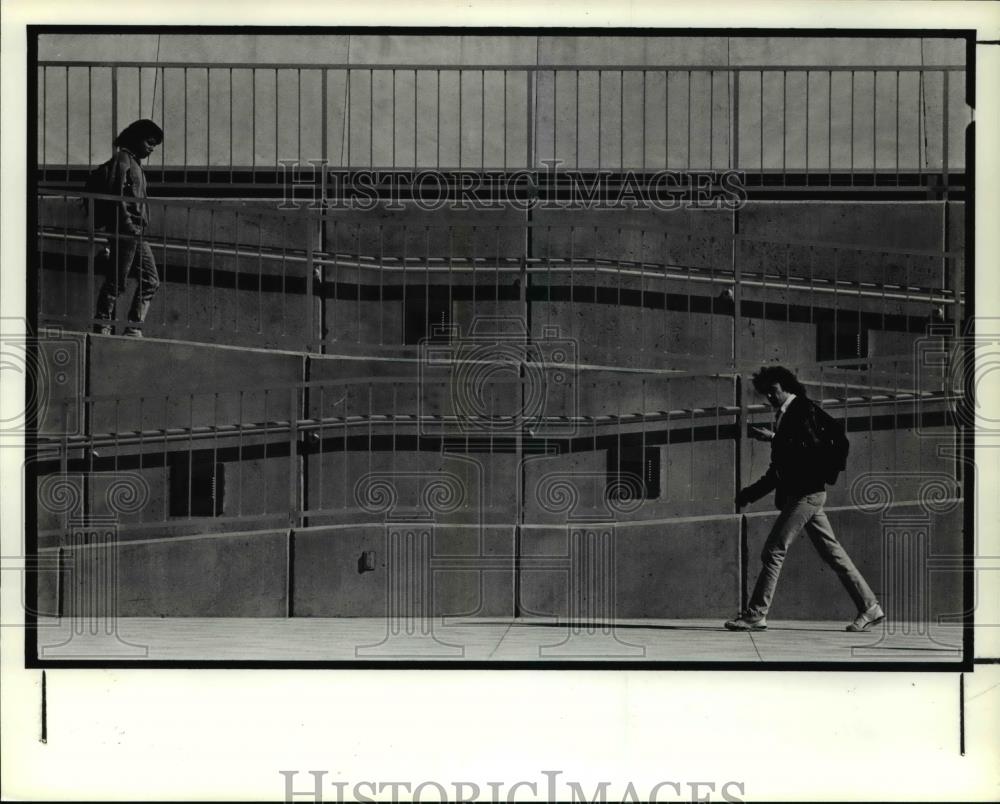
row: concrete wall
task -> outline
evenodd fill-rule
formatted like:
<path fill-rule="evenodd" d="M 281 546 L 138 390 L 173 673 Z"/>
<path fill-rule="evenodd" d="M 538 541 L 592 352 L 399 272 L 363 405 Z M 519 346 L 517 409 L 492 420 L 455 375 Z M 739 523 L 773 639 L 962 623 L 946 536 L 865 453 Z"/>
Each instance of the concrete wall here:
<path fill-rule="evenodd" d="M 718 210 L 655 211 L 535 210 L 529 236 L 525 213 L 514 210 L 335 210 L 321 223 L 306 213 L 266 212 L 262 202 L 220 206 L 203 202 L 189 210 L 171 205 L 154 218 L 149 235 L 164 281 L 145 326 L 148 335 L 235 345 L 315 351 L 321 336 L 332 352 L 416 357 L 418 348 L 405 342 L 405 318 L 436 295 L 450 303 L 451 321 L 467 339 L 477 316 L 524 317 L 521 294 L 530 300 L 532 335 L 540 340 L 547 330 L 572 341 L 580 363 L 652 367 L 685 366 L 698 359 L 730 360 L 733 341 L 732 306 L 718 297 L 730 284 L 733 266 L 732 215 Z M 744 285 L 744 317 L 737 336 L 743 360 L 782 360 L 802 367 L 817 360 L 815 311 L 856 310 L 864 313 L 873 355 L 907 354 L 938 306 L 951 321 L 953 306 L 916 300 L 897 288 L 878 294 L 883 285 L 946 290 L 962 281 L 964 212 L 961 202 L 945 206 L 941 203 L 753 202 L 740 211 L 739 268 L 754 282 L 767 275 L 767 286 Z M 88 243 L 44 239 L 40 299 L 42 312 L 79 329 L 90 315 L 101 277 L 86 281 Z M 85 237 L 85 223 L 76 203 L 45 198 L 39 208 L 42 224 Z M 859 300 L 850 289 L 832 294 L 832 281 L 874 283 L 876 294 Z M 308 282 L 307 244 L 328 254 L 324 262 L 314 264 L 323 283 Z M 533 256 L 528 290 L 520 289 L 520 258 Z M 600 274 L 571 261 L 609 260 Z M 461 269 L 462 261 L 479 260 L 474 271 Z M 665 262 L 674 273 L 667 280 L 661 276 Z"/>
<path fill-rule="evenodd" d="M 720 68 L 728 66 L 817 66 L 806 91 L 806 72 L 740 72 L 740 146 L 736 164 L 747 169 L 871 169 L 937 168 L 942 160 L 943 72 L 909 73 L 890 70 L 895 65 L 963 65 L 965 56 L 963 40 L 810 39 L 754 37 L 612 37 L 224 36 L 53 36 L 40 39 L 39 59 L 138 61 L 192 63 L 353 64 L 349 92 L 347 70 L 329 70 L 324 98 L 320 69 L 157 69 L 121 66 L 117 69 L 118 129 L 139 116 L 168 121 L 161 162 L 168 165 L 277 165 L 281 159 L 327 159 L 334 165 L 503 167 L 525 165 L 530 146 L 538 160 L 556 158 L 573 167 L 724 168 L 732 166 L 730 134 L 735 80 Z M 40 161 L 55 164 L 91 162 L 101 161 L 110 149 L 112 76 L 110 67 L 49 67 L 39 78 Z M 964 73 L 949 78 L 949 164 L 964 165 Z M 564 68 L 536 74 L 533 139 L 528 143 L 528 72 L 505 68 L 536 65 Z M 829 73 L 822 67 L 847 64 L 886 67 L 875 85 L 870 71 Z M 431 65 L 483 65 L 493 70 L 437 71 Z M 381 64 L 428 66 L 418 70 L 367 70 Z M 619 64 L 649 67 L 649 71 L 614 71 Z M 795 122 L 808 104 L 809 130 Z M 604 72 L 569 67 L 612 66 Z"/>
<path fill-rule="evenodd" d="M 119 616 L 170 617 L 186 616 L 215 617 L 283 617 L 286 613 L 286 574 L 287 532 L 259 532 L 120 545 L 117 549 L 117 612 Z M 93 594 L 93 583 L 109 566 L 107 553 L 101 548 L 63 548 L 62 613 L 93 616 L 106 614 L 104 596 Z M 55 583 L 48 582 L 40 588 L 41 611 L 57 611 Z"/>
<path fill-rule="evenodd" d="M 554 616 L 593 621 L 602 609 L 618 618 L 657 618 L 724 617 L 739 609 L 739 529 L 736 520 L 619 528 L 610 535 L 606 550 L 571 535 L 577 529 L 603 533 L 602 525 L 568 525 L 550 530 L 530 530 L 521 538 L 525 563 L 521 579 L 521 609 L 525 616 Z M 541 560 L 562 565 L 551 568 L 532 567 L 533 560 Z M 581 572 L 581 566 L 591 566 L 590 573 Z M 611 601 L 601 599 L 611 591 Z"/>
<path fill-rule="evenodd" d="M 391 613 L 415 615 L 424 612 L 434 616 L 509 616 L 512 610 L 514 582 L 513 535 L 511 527 L 482 529 L 427 528 L 412 524 L 404 526 L 383 525 L 339 530 L 316 528 L 295 532 L 295 579 L 294 612 L 297 616 L 351 616 L 384 617 Z M 448 558 L 480 556 L 491 569 L 475 570 L 441 566 Z M 359 559 L 367 550 L 375 553 L 375 570 L 360 571 Z M 413 595 L 404 602 L 398 598 L 402 589 Z M 390 589 L 391 578 L 400 585 Z"/>
<path fill-rule="evenodd" d="M 739 528 L 735 518 L 710 521 L 616 528 L 605 542 L 579 540 L 580 529 L 607 528 L 582 522 L 555 527 L 529 529 L 522 534 L 520 574 L 516 585 L 512 529 L 361 525 L 345 529 L 310 528 L 296 531 L 241 533 L 121 544 L 117 552 L 119 616 L 285 616 L 289 599 L 294 616 L 366 616 L 409 615 L 510 617 L 516 606 L 522 616 L 568 617 L 585 621 L 609 612 L 616 618 L 724 618 L 740 607 Z M 917 512 L 903 507 L 880 514 L 832 510 L 829 514 L 834 531 L 895 621 L 929 623 L 962 612 L 962 583 L 958 572 L 934 570 L 934 561 L 962 553 L 960 512 L 932 515 L 924 525 L 893 526 L 887 517 Z M 772 619 L 823 619 L 848 621 L 855 612 L 849 596 L 803 535 L 788 553 L 771 612 Z M 38 603 L 40 612 L 70 611 L 106 556 L 93 549 L 65 547 L 60 592 L 55 574 L 43 574 Z M 771 515 L 750 517 L 748 577 L 752 583 L 760 569 L 759 554 L 773 519 Z M 411 596 L 404 601 L 390 596 L 389 585 L 406 577 Z M 449 563 L 450 558 L 482 559 L 479 568 Z M 363 569 L 361 559 L 366 552 L 374 552 L 374 569 Z M 86 594 L 83 614 L 101 613 Z M 579 572 L 586 561 L 596 572 Z M 925 533 L 924 542 L 912 540 L 917 532 Z"/>
<path fill-rule="evenodd" d="M 290 482 L 301 483 L 311 527 L 295 532 L 291 609 L 302 616 L 381 616 L 385 611 L 387 574 L 403 570 L 387 542 L 386 518 L 430 516 L 435 523 L 430 557 L 487 555 L 490 568 L 482 570 L 443 565 L 433 571 L 433 612 L 501 617 L 514 611 L 513 525 L 520 506 L 530 527 L 522 533 L 519 611 L 530 616 L 587 612 L 569 607 L 579 591 L 568 540 L 575 523 L 702 517 L 722 518 L 619 526 L 614 534 L 615 611 L 618 617 L 724 617 L 739 605 L 738 527 L 732 513 L 734 442 L 710 436 L 713 426 L 726 426 L 728 419 L 698 421 L 703 437 L 689 441 L 685 421 L 600 428 L 596 425 L 577 429 L 570 452 L 528 458 L 522 503 L 517 455 L 500 452 L 442 454 L 440 442 L 426 450 L 398 427 L 368 424 L 348 449 L 308 452 L 291 472 L 288 455 L 233 461 L 227 479 L 227 503 L 221 518 L 194 520 L 169 516 L 164 493 L 171 479 L 156 447 L 103 447 L 85 488 L 89 514 L 108 512 L 109 486 L 123 475 L 144 477 L 150 501 L 119 518 L 122 614 L 150 616 L 284 616 L 287 543 L 282 531 L 210 535 L 213 531 L 247 529 L 239 516 L 260 516 L 255 528 L 273 527 L 288 519 Z M 404 378 L 410 405 L 418 369 L 413 362 L 365 363 L 338 357 L 302 356 L 91 336 L 85 369 L 95 390 L 141 389 L 147 402 L 140 411 L 135 398 L 93 412 L 94 429 L 116 427 L 119 433 L 170 426 L 211 423 L 217 410 L 225 421 L 237 415 L 232 386 L 247 388 L 244 410 L 264 416 L 261 386 L 311 381 L 332 383 L 295 402 L 314 415 L 343 415 L 368 406 L 368 393 L 334 394 L 350 378 Z M 891 478 L 896 501 L 918 499 L 922 482 L 932 475 L 953 479 L 955 466 L 937 450 L 954 438 L 949 427 L 864 430 L 864 410 L 853 410 L 849 469 L 829 494 L 830 507 L 852 505 L 851 487 L 860 476 L 878 473 Z M 582 415 L 625 414 L 643 407 L 687 408 L 731 393 L 731 380 L 638 378 L 586 371 L 575 401 Z M 786 567 L 773 615 L 777 619 L 848 618 L 849 602 L 809 550 L 795 549 Z M 659 497 L 628 508 L 607 498 L 608 452 L 619 437 L 660 438 L 666 428 L 672 434 L 658 448 L 661 461 Z M 880 519 L 859 511 L 832 511 L 833 525 L 862 570 L 884 594 Z M 933 519 L 932 553 L 938 557 L 961 551 L 961 524 L 954 512 Z M 962 588 L 956 574 L 939 573 L 931 579 L 932 615 L 958 610 Z M 78 553 L 67 536 L 68 521 L 49 513 L 40 520 L 43 547 Z M 759 552 L 774 515 L 750 517 L 748 576 L 755 578 Z M 358 482 L 371 474 L 388 481 L 397 493 L 396 505 L 387 507 L 358 491 Z M 460 491 L 442 512 L 427 507 L 429 482 L 455 482 Z M 766 449 L 747 442 L 743 483 L 766 469 Z M 48 612 L 55 605 L 56 581 L 48 575 L 41 585 L 39 607 Z M 574 491 L 575 503 L 568 507 L 544 488 L 553 478 Z M 396 435 L 395 449 L 369 451 L 365 433 L 377 439 Z M 152 402 L 168 394 L 189 404 L 162 412 Z M 358 572 L 358 558 L 371 549 L 377 556 L 375 571 Z M 211 441 L 211 449 L 232 450 L 237 437 L 225 434 Z M 244 450 L 264 442 L 281 447 L 277 440 L 245 437 Z M 386 388 L 404 388 L 403 382 L 374 384 L 387 403 Z M 566 566 L 532 563 L 543 556 L 560 558 Z M 268 420 L 288 415 L 285 409 L 268 408 Z M 766 498 L 750 510 L 766 513 L 772 501 Z M 596 448 L 585 443 L 592 432 L 599 439 Z M 72 469 L 69 479 L 82 479 L 82 470 Z"/>
<path fill-rule="evenodd" d="M 718 468 L 734 466 L 733 414 L 691 416 L 687 411 L 735 405 L 733 379 L 678 375 L 666 376 L 590 370 L 527 374 L 523 400 L 514 372 L 467 375 L 444 367 L 420 367 L 416 361 L 370 361 L 158 341 L 93 336 L 67 339 L 80 359 L 65 372 L 86 378 L 91 395 L 86 405 L 71 404 L 70 434 L 87 431 L 104 440 L 88 464 L 73 453 L 71 473 L 95 472 L 88 496 L 91 514 L 105 510 L 105 484 L 124 471 L 143 477 L 149 490 L 149 504 L 123 518 L 123 525 L 147 534 L 155 522 L 174 528 L 232 529 L 240 517 L 268 515 L 281 518 L 304 504 L 313 525 L 359 515 L 358 478 L 372 473 L 400 478 L 399 511 L 417 512 L 424 489 L 416 479 L 444 475 L 463 487 L 463 502 L 439 521 L 473 524 L 481 513 L 489 520 L 506 521 L 518 507 L 520 471 L 511 434 L 500 424 L 483 430 L 468 416 L 565 416 L 569 419 L 534 425 L 555 453 L 530 457 L 525 469 L 529 491 L 558 476 L 576 487 L 580 514 L 607 518 L 608 456 L 629 442 L 656 448 L 660 463 L 658 494 L 634 512 L 618 512 L 614 518 L 643 519 L 728 512 L 737 478 Z M 831 412 L 848 417 L 852 451 L 847 472 L 831 494 L 831 504 L 848 504 L 852 480 L 863 473 L 912 471 L 955 474 L 952 460 L 938 456 L 938 446 L 950 444 L 954 434 L 939 421 L 912 422 L 906 405 L 876 404 Z M 173 464 L 193 451 L 210 451 L 214 460 L 228 463 L 223 518 L 193 523 L 174 520 L 166 505 Z M 816 375 L 824 383 L 812 391 L 818 397 L 852 394 L 900 381 L 900 376 L 841 371 Z M 286 430 L 269 434 L 264 423 L 287 421 L 290 414 L 328 420 L 298 447 Z M 458 432 L 431 421 L 419 427 L 377 418 L 392 413 L 461 416 L 469 425 Z M 543 498 L 529 492 L 522 503 L 528 520 L 561 522 L 569 512 L 549 508 Z M 748 440 L 744 454 L 744 483 L 765 472 L 767 448 Z M 159 440 L 164 428 L 214 428 L 208 439 Z M 53 416 L 68 384 L 54 386 L 44 420 L 53 422 L 53 437 L 62 432 Z M 47 512 L 40 524 L 44 531 L 60 525 Z M 52 353 L 45 374 L 61 376 Z M 289 470 L 289 449 L 295 449 L 298 468 Z M 649 421 L 628 418 L 642 412 L 660 416 Z M 768 424 L 769 413 L 751 415 L 753 422 Z M 305 393 L 294 388 L 305 379 L 315 384 Z M 762 403 L 748 388 L 748 403 Z M 925 410 L 940 415 L 940 405 Z"/>

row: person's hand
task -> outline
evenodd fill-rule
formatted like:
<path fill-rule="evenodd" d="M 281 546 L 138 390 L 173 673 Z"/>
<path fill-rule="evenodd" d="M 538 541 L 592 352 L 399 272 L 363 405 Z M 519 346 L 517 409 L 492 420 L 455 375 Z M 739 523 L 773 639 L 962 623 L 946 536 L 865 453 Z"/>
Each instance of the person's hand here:
<path fill-rule="evenodd" d="M 741 509 L 747 505 L 751 502 L 746 494 L 746 490 L 744 489 L 739 491 L 736 495 L 735 500 L 735 505 L 737 509 Z"/>
<path fill-rule="evenodd" d="M 773 440 L 775 436 L 775 432 L 765 427 L 759 427 L 755 426 L 751 428 L 751 437 L 759 441 L 763 441 L 767 442 Z"/>

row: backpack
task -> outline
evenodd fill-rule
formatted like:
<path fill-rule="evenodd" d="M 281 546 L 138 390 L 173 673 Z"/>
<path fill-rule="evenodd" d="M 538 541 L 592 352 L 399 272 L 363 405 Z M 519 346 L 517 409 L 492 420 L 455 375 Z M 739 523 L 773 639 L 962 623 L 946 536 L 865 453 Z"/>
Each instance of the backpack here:
<path fill-rule="evenodd" d="M 84 192 L 97 194 L 116 195 L 120 194 L 120 189 L 116 184 L 116 157 L 112 157 L 91 171 L 88 175 L 84 185 Z M 81 203 L 86 213 L 90 203 L 94 203 L 94 226 L 96 230 L 110 229 L 114 228 L 116 217 L 116 202 L 106 199 L 96 199 L 84 198 Z"/>
<path fill-rule="evenodd" d="M 845 470 L 850 447 L 843 423 L 829 415 L 825 410 L 810 399 L 810 421 L 818 443 L 819 457 L 823 479 L 829 485 L 835 484 L 840 473 Z"/>

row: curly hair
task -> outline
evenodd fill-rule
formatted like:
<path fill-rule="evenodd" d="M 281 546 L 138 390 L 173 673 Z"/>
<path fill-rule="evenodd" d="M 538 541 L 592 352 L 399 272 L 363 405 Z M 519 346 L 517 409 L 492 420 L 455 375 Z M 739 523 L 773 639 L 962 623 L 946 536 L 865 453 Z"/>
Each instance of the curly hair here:
<path fill-rule="evenodd" d="M 159 125 L 148 119 L 139 119 L 128 125 L 116 138 L 114 142 L 116 146 L 128 147 L 144 139 L 153 139 L 158 146 L 163 142 L 164 134 Z"/>
<path fill-rule="evenodd" d="M 794 373 L 780 365 L 764 366 L 752 376 L 752 383 L 755 390 L 762 394 L 766 393 L 772 384 L 779 384 L 782 389 L 797 396 L 807 396 L 805 388 L 797 379 Z"/>

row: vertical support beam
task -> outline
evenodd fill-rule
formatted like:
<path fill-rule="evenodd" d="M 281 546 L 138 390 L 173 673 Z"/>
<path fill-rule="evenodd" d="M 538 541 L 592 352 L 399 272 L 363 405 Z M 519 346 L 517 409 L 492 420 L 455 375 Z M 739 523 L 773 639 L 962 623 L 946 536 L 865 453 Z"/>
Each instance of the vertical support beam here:
<path fill-rule="evenodd" d="M 324 255 L 328 253 L 328 244 L 326 220 L 327 214 L 327 178 L 329 154 L 328 134 L 328 70 L 324 68 L 321 73 L 322 77 L 322 129 L 319 207 L 318 224 L 318 245 L 320 252 Z M 319 333 L 319 345 L 317 350 L 321 355 L 326 352 L 325 336 L 327 331 L 326 287 L 326 267 L 325 263 L 318 268 L 318 286 L 321 291 L 318 295 L 319 313 L 318 329 Z M 345 86 L 345 104 L 346 102 L 346 84 Z M 315 198 L 315 187 L 312 196 Z"/>
<path fill-rule="evenodd" d="M 747 418 L 747 407 L 743 390 L 743 378 L 737 370 L 734 380 L 734 388 L 735 404 L 737 408 L 734 451 L 734 490 L 737 494 L 742 487 L 743 476 L 745 433 Z M 739 531 L 738 558 L 740 593 L 740 610 L 745 611 L 748 600 L 748 526 L 747 517 L 737 510 L 739 514 Z"/>
<path fill-rule="evenodd" d="M 116 65 L 111 68 L 111 116 L 112 120 L 111 143 L 111 153 L 114 154 L 114 141 L 119 131 L 118 110 L 118 69 Z"/>
<path fill-rule="evenodd" d="M 737 494 L 742 486 L 743 472 L 744 431 L 747 414 L 741 378 L 740 319 L 742 300 L 742 285 L 739 238 L 739 209 L 734 209 L 732 219 L 732 244 L 731 265 L 733 273 L 732 345 L 731 350 L 732 364 L 735 373 L 734 386 L 735 403 L 738 408 L 734 449 L 734 487 Z M 740 71 L 734 70 L 731 75 L 732 84 L 731 157 L 731 170 L 737 170 L 739 165 L 740 129 Z M 748 529 L 746 516 L 740 513 L 738 557 L 740 590 L 740 611 L 744 610 L 748 601 L 747 578 Z M 761 169 L 761 180 L 763 183 L 763 163 Z"/>
<path fill-rule="evenodd" d="M 735 441 L 734 448 L 734 485 L 737 492 L 742 488 L 744 456 L 744 441 L 743 434 L 747 425 L 747 408 L 743 392 L 743 382 L 742 377 L 738 372 L 734 378 L 734 389 L 735 405 L 738 409 L 736 415 Z"/>
<path fill-rule="evenodd" d="M 320 157 L 324 170 L 324 177 L 328 154 L 328 71 L 325 67 L 321 69 L 321 132 Z"/>
<path fill-rule="evenodd" d="M 949 85 L 950 71 L 944 69 L 942 72 L 943 90 L 942 97 L 942 186 L 945 199 L 947 201 L 949 182 Z"/>
<path fill-rule="evenodd" d="M 320 233 L 314 229 L 314 220 L 310 206 L 305 210 L 306 222 L 305 274 L 306 300 L 306 314 L 308 323 L 309 341 L 305 346 L 306 352 L 321 351 L 321 344 L 323 337 L 321 322 L 322 314 L 321 308 L 322 300 L 316 289 L 322 278 L 316 268 L 314 256 L 315 252 L 315 242 Z"/>
<path fill-rule="evenodd" d="M 321 432 L 312 430 L 302 436 L 300 444 L 300 451 L 299 455 L 301 464 L 300 473 L 301 492 L 299 496 L 300 506 L 300 515 L 297 519 L 303 528 L 310 526 L 310 520 L 306 513 L 311 509 L 310 480 L 310 458 L 313 453 L 313 445 L 317 446 L 317 461 L 322 461 Z M 310 356 L 304 356 L 301 375 L 303 379 L 301 405 L 300 411 L 302 419 L 309 419 L 312 408 L 312 389 L 310 385 L 312 360 Z M 321 401 L 322 409 L 323 390 L 321 386 L 318 395 Z M 322 500 L 322 488 L 318 494 Z M 322 468 L 320 467 L 320 478 L 322 478 Z"/>
<path fill-rule="evenodd" d="M 292 528 L 287 531 L 286 544 L 286 604 L 285 608 L 286 618 L 290 618 L 294 616 L 295 571 L 295 532 Z"/>
<path fill-rule="evenodd" d="M 733 100 L 731 128 L 731 146 L 732 150 L 731 159 L 731 169 L 736 170 L 739 164 L 739 119 L 740 107 L 739 103 L 740 89 L 740 70 L 733 70 L 732 74 L 733 90 L 732 94 Z"/>
<path fill-rule="evenodd" d="M 95 231 L 94 208 L 96 203 L 94 199 L 87 199 L 87 234 L 88 238 L 87 253 L 87 278 L 88 298 L 87 317 L 93 320 L 96 316 L 95 279 Z M 39 299 L 39 315 L 41 315 L 41 300 Z M 92 327 L 88 326 L 86 330 L 91 331 Z"/>
<path fill-rule="evenodd" d="M 300 523 L 301 509 L 301 468 L 299 458 L 299 438 L 298 421 L 300 413 L 298 409 L 298 383 L 289 386 L 288 406 L 289 426 L 289 440 L 288 515 L 288 521 L 290 528 L 298 527 Z"/>
<path fill-rule="evenodd" d="M 518 511 L 514 532 L 514 550 L 513 617 L 520 617 L 522 535 L 525 518 L 527 480 L 526 475 L 524 440 L 525 425 L 523 421 L 516 433 L 516 456 L 519 476 L 517 480 L 519 487 Z M 521 263 L 519 282 L 519 306 L 524 317 L 525 329 L 525 353 L 530 342 L 532 326 L 530 304 L 528 298 L 528 283 L 530 279 L 527 268 L 531 250 L 531 232 L 532 216 L 530 208 L 526 213 L 524 253 Z M 525 386 L 526 374 L 523 356 L 519 368 L 520 409 L 524 410 L 527 402 Z"/>
<path fill-rule="evenodd" d="M 732 303 L 732 324 L 731 363 L 735 371 L 739 374 L 742 358 L 739 335 L 740 331 L 742 294 L 742 282 L 740 252 L 740 216 L 739 209 L 734 209 L 732 219 L 732 234 L 731 265 L 733 274 Z"/>
<path fill-rule="evenodd" d="M 535 156 L 534 143 L 536 79 L 537 73 L 529 70 L 526 75 L 526 167 L 529 171 L 535 169 Z"/>
<path fill-rule="evenodd" d="M 520 617 L 522 535 L 525 516 L 527 479 L 526 474 L 524 439 L 524 424 L 516 432 L 516 451 L 519 476 L 519 500 L 517 518 L 514 533 L 514 555 L 513 616 Z M 519 305 L 524 317 L 525 327 L 525 352 L 531 339 L 531 313 L 528 298 L 528 285 L 530 278 L 527 270 L 533 247 L 532 210 L 530 204 L 525 213 L 525 240 L 519 280 Z M 526 168 L 530 171 L 535 170 L 535 152 L 534 148 L 536 85 L 537 75 L 536 71 L 527 71 L 526 78 Z M 525 388 L 525 368 L 523 358 L 519 370 L 519 386 L 522 411 L 526 403 Z"/>

